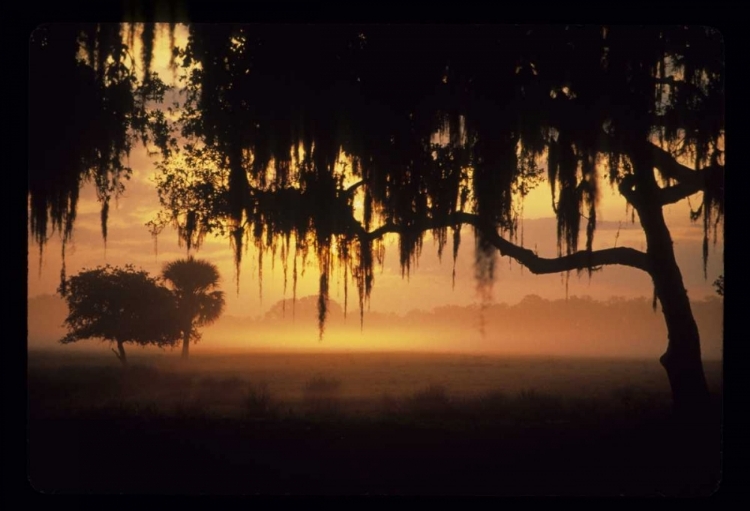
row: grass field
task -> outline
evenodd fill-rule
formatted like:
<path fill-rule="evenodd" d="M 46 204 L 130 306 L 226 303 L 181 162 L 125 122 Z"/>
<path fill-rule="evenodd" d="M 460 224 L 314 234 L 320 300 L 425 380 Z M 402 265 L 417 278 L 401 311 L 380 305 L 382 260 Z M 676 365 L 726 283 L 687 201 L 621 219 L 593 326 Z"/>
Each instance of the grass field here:
<path fill-rule="evenodd" d="M 261 353 L 201 355 L 185 363 L 174 355 L 130 355 L 131 366 L 123 370 L 113 355 L 31 351 L 28 368 L 29 438 L 29 478 L 34 488 L 44 492 L 289 494 L 708 495 L 718 486 L 720 469 L 719 428 L 721 388 L 721 363 L 706 361 L 706 372 L 717 409 L 706 430 L 699 434 L 675 426 L 666 376 L 656 360 L 579 359 L 404 353 L 337 354 Z"/>

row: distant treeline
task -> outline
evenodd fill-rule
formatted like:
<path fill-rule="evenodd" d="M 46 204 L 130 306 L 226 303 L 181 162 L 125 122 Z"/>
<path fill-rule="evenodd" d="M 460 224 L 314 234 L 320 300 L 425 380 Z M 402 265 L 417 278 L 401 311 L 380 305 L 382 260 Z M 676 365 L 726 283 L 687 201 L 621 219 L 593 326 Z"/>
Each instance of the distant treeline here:
<path fill-rule="evenodd" d="M 423 347 L 439 350 L 457 350 L 508 351 L 558 354 L 565 353 L 607 355 L 651 355 L 664 350 L 667 332 L 658 304 L 655 313 L 651 299 L 613 297 L 602 302 L 587 296 L 555 300 L 548 300 L 536 295 L 528 295 L 515 305 L 504 303 L 465 306 L 447 305 L 429 311 L 414 309 L 402 315 L 372 311 L 365 313 L 361 335 L 428 337 Z M 249 332 L 256 336 L 264 332 L 282 332 L 299 335 L 315 330 L 316 296 L 298 299 L 293 308 L 291 300 L 276 303 L 264 316 L 255 319 L 226 316 L 213 327 L 206 330 L 206 335 L 218 336 L 222 332 Z M 701 333 L 704 357 L 720 359 L 723 336 L 723 301 L 716 296 L 691 303 Z M 331 334 L 360 334 L 360 320 L 358 311 L 350 309 L 345 317 L 341 304 L 331 301 L 327 332 Z"/>
<path fill-rule="evenodd" d="M 300 298 L 293 305 L 291 299 L 275 303 L 266 313 L 255 318 L 225 315 L 205 331 L 203 347 L 291 348 L 298 349 L 309 344 L 311 348 L 357 348 L 363 346 L 379 349 L 410 349 L 445 351 L 490 351 L 539 354 L 609 355 L 654 356 L 665 350 L 667 331 L 658 305 L 655 313 L 650 299 L 613 297 L 602 302 L 587 296 L 555 300 L 548 300 L 536 295 L 528 295 L 515 305 L 504 303 L 465 306 L 447 305 L 429 311 L 414 309 L 402 315 L 372 311 L 365 313 L 362 328 L 358 311 L 350 306 L 346 318 L 342 305 L 331 299 L 325 337 L 322 343 L 317 342 L 317 295 Z M 67 313 L 64 302 L 54 295 L 40 295 L 29 300 L 29 347 L 52 347 L 65 332 L 61 325 Z M 723 301 L 718 296 L 692 302 L 693 311 L 701 333 L 704 358 L 721 358 L 723 333 Z"/>

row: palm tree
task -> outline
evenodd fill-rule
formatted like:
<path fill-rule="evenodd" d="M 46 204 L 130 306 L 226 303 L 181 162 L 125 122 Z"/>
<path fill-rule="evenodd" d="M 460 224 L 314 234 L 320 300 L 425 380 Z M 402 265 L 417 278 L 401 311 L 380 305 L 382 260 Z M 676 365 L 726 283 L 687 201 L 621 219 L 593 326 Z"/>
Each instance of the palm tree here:
<path fill-rule="evenodd" d="M 181 328 L 183 336 L 182 358 L 188 358 L 190 340 L 197 342 L 201 337 L 196 327 L 204 326 L 212 323 L 218 319 L 222 313 L 225 305 L 224 293 L 218 289 L 220 278 L 218 268 L 213 263 L 190 256 L 186 259 L 179 259 L 166 264 L 162 272 L 162 276 L 171 288 L 177 300 L 179 315 L 182 322 Z"/>

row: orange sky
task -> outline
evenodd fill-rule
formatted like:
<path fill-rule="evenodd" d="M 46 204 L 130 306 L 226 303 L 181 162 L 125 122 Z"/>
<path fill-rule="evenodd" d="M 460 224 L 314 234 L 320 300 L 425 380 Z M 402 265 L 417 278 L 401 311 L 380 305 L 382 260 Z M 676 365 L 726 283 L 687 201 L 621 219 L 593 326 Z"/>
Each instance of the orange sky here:
<path fill-rule="evenodd" d="M 142 147 L 136 147 L 129 157 L 134 176 L 126 184 L 126 192 L 110 210 L 107 246 L 102 240 L 99 222 L 99 205 L 90 184 L 83 188 L 72 242 L 66 249 L 67 275 L 74 275 L 83 268 L 106 264 L 121 265 L 131 263 L 157 274 L 164 263 L 186 254 L 185 248 L 178 247 L 176 232 L 167 229 L 158 239 L 158 255 L 154 251 L 154 242 L 144 224 L 153 217 L 158 208 L 158 198 L 152 181 L 156 171 L 154 164 Z M 447 304 L 467 305 L 478 301 L 473 269 L 473 241 L 468 231 L 463 237 L 458 263 L 455 290 L 451 289 L 452 266 L 449 248 L 440 264 L 428 234 L 421 260 L 408 281 L 401 278 L 397 250 L 387 250 L 383 273 L 377 273 L 371 303 L 372 311 L 403 312 L 416 308 L 428 309 Z M 208 238 L 196 255 L 210 260 L 219 266 L 227 296 L 227 314 L 242 316 L 259 316 L 282 297 L 283 277 L 280 263 L 272 272 L 270 259 L 264 262 L 263 301 L 259 296 L 256 254 L 251 246 L 242 264 L 239 293 L 235 292 L 233 254 L 227 239 Z M 693 224 L 688 219 L 689 206 L 686 200 L 665 208 L 679 264 L 691 299 L 699 299 L 715 293 L 711 283 L 723 270 L 723 237 L 719 234 L 718 244 L 710 246 L 708 280 L 704 280 L 701 257 L 702 227 L 700 222 Z M 643 272 L 625 267 L 606 267 L 589 278 L 586 274 L 569 276 L 569 294 L 604 299 L 614 295 L 630 297 L 652 295 L 651 279 Z M 623 200 L 608 185 L 603 185 L 594 249 L 623 245 L 645 250 L 645 240 L 637 220 L 632 225 Z M 563 298 L 566 292 L 564 275 L 534 276 L 506 258 L 501 261 L 493 295 L 495 301 L 515 303 L 528 294 L 536 294 L 549 299 Z M 524 245 L 538 250 L 539 255 L 549 257 L 556 256 L 555 227 L 548 184 L 544 183 L 525 200 L 523 229 Z M 61 263 L 59 238 L 53 237 L 45 248 L 43 262 L 39 267 L 39 248 L 28 236 L 28 293 L 30 297 L 44 293 L 54 293 L 59 282 Z M 308 271 L 298 284 L 298 297 L 317 293 L 318 276 L 316 263 L 310 260 Z M 170 82 L 171 74 L 167 69 L 168 58 L 165 36 L 158 37 L 154 66 Z M 335 278 L 331 298 L 343 303 L 343 284 Z M 181 27 L 177 34 L 177 44 L 184 42 L 185 32 Z M 700 204 L 698 195 L 692 199 L 694 205 Z M 291 284 L 286 295 L 291 297 Z"/>

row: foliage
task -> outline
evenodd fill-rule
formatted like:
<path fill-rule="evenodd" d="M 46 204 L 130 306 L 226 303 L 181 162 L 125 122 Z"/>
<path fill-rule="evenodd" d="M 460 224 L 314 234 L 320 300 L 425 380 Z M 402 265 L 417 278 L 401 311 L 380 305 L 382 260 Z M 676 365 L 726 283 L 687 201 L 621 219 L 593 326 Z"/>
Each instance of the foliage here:
<path fill-rule="evenodd" d="M 72 235 L 80 189 L 83 183 L 93 182 L 101 208 L 101 230 L 106 242 L 110 199 L 120 195 L 132 172 L 124 162 L 134 144 L 139 140 L 147 147 L 156 146 L 164 157 L 168 157 L 176 142 L 170 135 L 168 125 L 163 112 L 153 108 L 153 104 L 162 101 L 168 88 L 150 68 L 151 50 L 144 51 L 142 63 L 132 53 L 135 35 L 135 25 L 80 23 L 41 24 L 31 35 L 29 53 L 29 177 L 30 230 L 41 251 L 50 234 L 57 232 L 62 235 L 63 245 Z M 146 24 L 140 32 L 143 49 L 153 48 L 154 31 L 153 24 Z"/>
<path fill-rule="evenodd" d="M 305 383 L 305 392 L 311 394 L 325 394 L 338 392 L 341 386 L 341 381 L 335 378 L 328 378 L 322 375 L 317 375 Z"/>
<path fill-rule="evenodd" d="M 715 280 L 713 284 L 716 289 L 716 293 L 720 296 L 724 296 L 724 275 L 722 274 Z"/>
<path fill-rule="evenodd" d="M 342 412 L 340 395 L 342 384 L 341 380 L 334 378 L 330 378 L 319 374 L 306 382 L 304 386 L 304 400 L 309 412 L 315 415 L 322 416 L 338 415 Z"/>
<path fill-rule="evenodd" d="M 186 99 L 176 128 L 188 141 L 183 154 L 164 160 L 158 186 L 164 210 L 152 228 L 173 224 L 189 246 L 198 246 L 206 233 L 231 234 L 238 269 L 245 244 L 250 240 L 261 251 L 280 252 L 286 281 L 289 255 L 293 257 L 295 285 L 297 260 L 313 249 L 318 259 L 320 276 L 319 322 L 322 334 L 333 267 L 343 269 L 345 286 L 351 278 L 358 288 L 360 315 L 372 289 L 376 260 L 382 263 L 384 235 L 398 235 L 400 264 L 406 276 L 421 253 L 424 234 L 432 232 L 441 254 L 452 230 L 454 260 L 460 243 L 460 225 L 470 223 L 477 236 L 477 277 L 483 286 L 493 281 L 498 231 L 515 239 L 520 199 L 539 181 L 546 166 L 558 223 L 559 256 L 578 253 L 582 223 L 585 227 L 585 252 L 592 252 L 600 184 L 596 166 L 606 166 L 609 185 L 617 186 L 636 210 L 645 201 L 669 203 L 702 191 L 704 200 L 693 216 L 705 223 L 704 259 L 710 232 L 723 215 L 724 101 L 722 36 L 708 27 L 490 26 L 423 26 L 418 34 L 409 26 L 255 26 L 227 25 L 191 25 L 188 45 L 180 50 Z M 664 186 L 656 199 L 646 199 L 648 185 L 634 186 L 642 178 L 634 168 L 656 167 Z M 592 269 L 597 260 L 582 258 L 558 271 Z"/>
<path fill-rule="evenodd" d="M 41 248 L 51 227 L 70 238 L 81 182 L 93 179 L 102 205 L 102 230 L 105 238 L 110 197 L 121 192 L 130 170 L 121 163 L 136 139 L 157 144 L 164 158 L 158 187 L 164 210 L 150 225 L 155 234 L 171 223 L 190 248 L 199 245 L 207 233 L 231 234 L 238 268 L 246 241 L 276 254 L 279 247 L 286 280 L 291 255 L 295 282 L 298 256 L 304 260 L 312 247 L 320 264 L 320 332 L 324 325 L 331 273 L 337 264 L 358 288 L 360 314 L 374 284 L 373 264 L 383 259 L 383 235 L 398 235 L 400 261 L 405 275 L 419 257 L 425 233 L 432 232 L 441 254 L 452 229 L 454 259 L 460 243 L 460 224 L 471 223 L 478 237 L 477 275 L 482 286 L 494 279 L 493 228 L 514 237 L 521 208 L 517 200 L 540 180 L 545 166 L 557 215 L 560 254 L 578 252 L 581 223 L 585 224 L 586 251 L 591 251 L 596 224 L 596 204 L 600 186 L 595 167 L 605 164 L 609 183 L 618 185 L 634 208 L 634 165 L 649 150 L 667 190 L 663 200 L 671 201 L 703 191 L 703 200 L 692 217 L 704 219 L 704 259 L 710 233 L 723 216 L 724 108 L 723 40 L 717 30 L 699 26 L 421 26 L 418 38 L 410 26 L 266 26 L 193 24 L 185 48 L 173 48 L 173 66 L 179 62 L 186 101 L 176 109 L 180 122 L 170 127 L 163 112 L 147 106 L 163 100 L 166 87 L 150 69 L 156 31 L 154 23 L 43 25 L 31 37 L 31 152 L 29 192 L 32 231 Z M 175 153 L 175 129 L 188 140 L 180 154 Z M 138 60 L 130 53 L 138 33 L 143 51 Z M 174 44 L 174 23 L 169 24 L 170 43 Z M 687 180 L 682 170 L 699 169 Z"/>
<path fill-rule="evenodd" d="M 201 338 L 197 327 L 208 325 L 217 320 L 222 313 L 225 305 L 224 293 L 218 289 L 220 277 L 217 267 L 213 264 L 205 260 L 189 258 L 181 259 L 166 264 L 161 275 L 173 290 L 180 319 L 179 324 L 183 333 L 187 338 L 197 342 Z"/>
<path fill-rule="evenodd" d="M 419 414 L 425 413 L 430 414 L 443 412 L 449 409 L 452 404 L 448 394 L 447 388 L 443 385 L 435 384 L 430 384 L 429 386 L 413 394 L 410 399 L 408 409 Z"/>
<path fill-rule="evenodd" d="M 145 271 L 136 269 L 131 265 L 121 268 L 108 265 L 90 270 L 85 270 L 69 279 L 63 296 L 70 310 L 65 322 L 70 331 L 61 341 L 66 344 L 89 338 L 99 338 L 120 344 L 131 343 L 142 345 L 173 346 L 180 337 L 173 294 Z"/>
<path fill-rule="evenodd" d="M 419 258 L 426 233 L 431 232 L 441 256 L 451 232 L 455 265 L 463 225 L 469 225 L 476 237 L 476 276 L 485 300 L 494 279 L 497 254 L 514 258 L 535 274 L 593 270 L 605 265 L 625 265 L 650 273 L 669 331 L 669 347 L 662 358 L 679 408 L 697 410 L 709 402 L 700 357 L 700 341 L 662 207 L 700 194 L 701 201 L 690 217 L 703 223 L 704 277 L 711 233 L 715 237 L 724 214 L 724 51 L 721 33 L 707 26 L 422 26 L 419 30 L 403 25 L 360 26 L 191 24 L 187 45 L 174 51 L 185 100 L 176 106 L 176 124 L 142 105 L 162 98 L 165 89 L 149 71 L 155 26 L 147 23 L 142 28 L 144 78 L 139 81 L 125 58 L 133 25 L 125 38 L 119 26 L 80 25 L 46 28 L 32 39 L 31 229 L 42 246 L 49 214 L 66 240 L 72 229 L 79 185 L 86 176 L 94 177 L 102 204 L 102 226 L 105 239 L 109 196 L 120 191 L 121 158 L 128 153 L 133 133 L 150 134 L 164 155 L 157 187 L 164 211 L 149 225 L 155 235 L 170 224 L 190 247 L 198 248 L 206 234 L 230 235 L 238 274 L 242 255 L 249 242 L 258 248 L 260 281 L 264 251 L 282 262 L 285 285 L 291 260 L 294 297 L 298 263 L 314 252 L 319 271 L 318 326 L 323 336 L 333 270 L 342 270 L 346 311 L 350 280 L 357 286 L 360 321 L 374 284 L 374 266 L 382 265 L 387 236 L 396 236 L 402 275 L 407 276 Z M 593 250 L 598 198 L 604 183 L 616 188 L 638 216 L 648 244 L 645 251 L 622 247 Z M 518 242 L 517 227 L 525 194 L 544 177 L 545 166 L 557 221 L 558 257 L 543 258 Z M 49 83 L 60 83 L 53 98 L 44 98 Z M 174 151 L 178 132 L 185 139 L 184 150 Z"/>
<path fill-rule="evenodd" d="M 249 384 L 243 398 L 242 403 L 243 410 L 245 417 L 252 418 L 266 417 L 276 412 L 277 404 L 274 400 L 266 383 L 262 382 L 257 385 Z"/>

